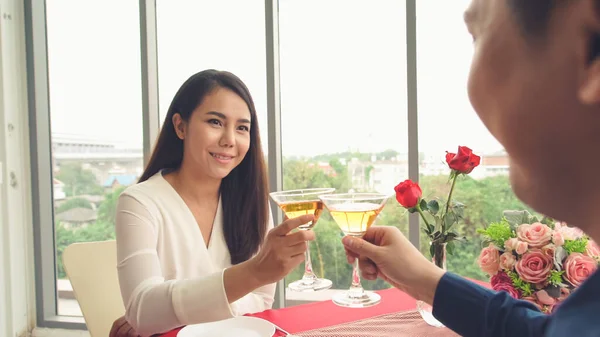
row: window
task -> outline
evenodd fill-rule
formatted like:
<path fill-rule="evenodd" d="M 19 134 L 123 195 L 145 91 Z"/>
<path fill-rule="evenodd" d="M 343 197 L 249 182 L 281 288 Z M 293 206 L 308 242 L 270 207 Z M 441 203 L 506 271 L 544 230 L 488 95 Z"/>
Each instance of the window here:
<path fill-rule="evenodd" d="M 419 131 L 420 173 L 420 183 L 424 193 L 437 197 L 446 198 L 449 188 L 447 182 L 449 170 L 445 162 L 445 151 L 456 152 L 458 145 L 467 146 L 482 157 L 481 164 L 467 178 L 459 180 L 452 199 L 466 204 L 465 219 L 457 229 L 459 233 L 467 236 L 468 242 L 456 244 L 455 255 L 448 255 L 448 269 L 464 276 L 482 280 L 488 280 L 475 263 L 481 249 L 481 241 L 475 230 L 501 218 L 503 209 L 530 209 L 521 203 L 512 192 L 508 178 L 508 158 L 501 145 L 491 136 L 474 111 L 468 99 L 467 82 L 473 50 L 472 39 L 465 26 L 462 14 L 470 4 L 470 0 L 452 1 L 417 1 L 417 58 Z M 421 251 L 429 257 L 429 241 L 423 233 L 421 239 Z"/>
<path fill-rule="evenodd" d="M 55 229 L 54 253 L 43 250 L 42 254 L 54 257 L 52 265 L 42 264 L 43 283 L 54 287 L 54 292 L 44 294 L 44 313 L 46 318 L 53 316 L 82 316 L 62 264 L 62 250 L 73 242 L 114 240 L 114 210 L 118 195 L 126 187 L 136 182 L 143 170 L 142 149 L 142 115 L 139 11 L 137 2 L 114 0 L 91 2 L 46 0 L 45 5 L 46 14 L 48 95 L 50 132 L 45 140 L 38 138 L 38 143 L 50 143 L 46 150 L 52 149 L 50 162 L 38 161 L 38 171 L 49 171 L 52 194 L 40 195 L 40 203 L 50 203 L 52 212 L 41 216 L 40 226 Z M 55 282 L 46 276 L 55 274 Z M 52 301 L 56 312 L 52 313 Z M 45 137 L 39 132 L 36 137 Z"/>
<path fill-rule="evenodd" d="M 406 84 L 405 1 L 303 1 L 279 0 L 281 111 L 284 189 L 319 187 L 335 187 L 337 192 L 360 191 L 392 192 L 397 179 L 408 174 L 407 139 Z M 315 228 L 317 239 L 310 247 L 313 269 L 318 276 L 333 280 L 332 290 L 308 293 L 286 292 L 288 306 L 298 300 L 330 300 L 333 291 L 346 290 L 351 284 L 351 266 L 347 263 L 341 243 L 341 231 L 325 211 Z M 394 224 L 407 231 L 407 215 L 390 200 L 378 220 L 378 224 Z M 389 287 L 381 281 L 371 282 L 363 280 L 364 289 L 379 289 Z M 286 278 L 287 282 L 301 279 L 304 270 L 302 265 Z"/>
<path fill-rule="evenodd" d="M 265 24 L 265 2 L 260 0 L 225 0 L 219 1 L 203 0 L 170 0 L 168 1 L 157 1 L 157 22 L 159 73 L 159 95 L 161 124 L 165 117 L 170 104 L 179 87 L 192 75 L 200 71 L 208 69 L 227 70 L 238 76 L 248 86 L 257 110 L 263 150 L 267 153 L 267 114 Z"/>
<path fill-rule="evenodd" d="M 394 186 L 417 167 L 425 194 L 445 197 L 448 169 L 444 162 L 445 151 L 455 151 L 458 145 L 466 145 L 482 156 L 482 165 L 460 184 L 454 197 L 469 205 L 466 224 L 458 229 L 471 239 L 449 258 L 448 269 L 471 278 L 483 278 L 475 262 L 480 246 L 475 230 L 500 217 L 503 209 L 525 208 L 509 189 L 507 156 L 500 145 L 492 138 L 472 110 L 465 90 L 471 55 L 471 39 L 462 22 L 462 13 L 470 0 L 442 1 L 388 0 L 371 1 L 315 0 L 221 0 L 170 0 L 81 2 L 76 0 L 27 1 L 28 72 L 32 115 L 32 175 L 38 325 L 48 327 L 84 327 L 63 322 L 83 322 L 62 267 L 61 252 L 72 242 L 113 239 L 113 207 L 119 192 L 136 181 L 143 169 L 143 155 L 149 153 L 158 129 L 156 121 L 164 118 L 175 92 L 190 75 L 209 68 L 232 71 L 248 85 L 256 105 L 265 155 L 270 150 L 270 183 L 283 180 L 283 189 L 319 187 L 335 187 L 337 192 L 368 191 L 391 193 Z M 315 228 L 318 240 L 310 245 L 315 274 L 333 280 L 332 290 L 312 293 L 285 292 L 288 306 L 304 301 L 330 300 L 332 292 L 349 288 L 351 267 L 346 261 L 340 240 L 342 233 L 326 211 Z M 391 197 L 376 223 L 397 226 L 416 243 L 416 218 L 412 217 Z M 419 147 L 407 143 L 415 130 L 414 88 L 417 88 Z M 374 290 L 390 287 L 382 281 L 362 281 L 364 288 Z M 286 278 L 286 282 L 302 278 L 302 265 Z M 428 240 L 421 234 L 421 250 L 428 255 Z M 280 107 L 281 125 L 267 125 L 267 108 L 271 121 L 277 121 Z M 280 162 L 277 147 L 281 143 L 283 158 Z M 416 21 L 416 44 L 412 28 Z M 152 76 L 158 68 L 158 82 Z M 461 124 L 460 132 L 451 128 Z M 417 56 L 417 69 L 412 61 Z M 159 104 L 154 103 L 158 91 Z"/>

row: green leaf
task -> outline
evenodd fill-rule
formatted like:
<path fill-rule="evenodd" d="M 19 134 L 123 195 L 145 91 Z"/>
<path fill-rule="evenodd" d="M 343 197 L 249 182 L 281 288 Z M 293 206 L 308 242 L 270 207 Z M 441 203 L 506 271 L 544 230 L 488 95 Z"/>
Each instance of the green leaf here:
<path fill-rule="evenodd" d="M 586 251 L 586 247 L 588 242 L 587 238 L 583 237 L 583 238 L 575 240 L 565 240 L 563 247 L 567 253 L 567 256 L 575 252 L 579 253 L 583 253 Z"/>
<path fill-rule="evenodd" d="M 451 241 L 457 238 L 458 236 L 459 235 L 455 232 L 449 232 L 448 234 L 447 232 L 446 238 L 447 236 L 447 241 Z"/>
<path fill-rule="evenodd" d="M 446 229 L 449 229 L 455 222 L 456 218 L 454 214 L 453 213 L 449 213 L 445 215 L 444 223 L 445 222 Z"/>
<path fill-rule="evenodd" d="M 557 270 L 560 271 L 562 270 L 562 263 L 563 261 L 568 255 L 567 251 L 561 246 L 555 248 L 554 257 L 554 264 Z"/>
<path fill-rule="evenodd" d="M 555 220 L 549 217 L 545 216 L 544 216 L 540 222 L 548 226 L 552 229 L 554 229 L 555 225 Z"/>
<path fill-rule="evenodd" d="M 439 211 L 440 207 L 440 206 L 437 200 L 432 200 L 427 203 L 427 206 L 430 212 L 435 215 Z"/>
<path fill-rule="evenodd" d="M 449 255 L 453 255 L 455 246 L 454 243 L 455 242 L 448 242 L 446 248 Z"/>
<path fill-rule="evenodd" d="M 524 281 L 520 278 L 516 272 L 512 271 L 508 271 L 507 274 L 510 277 L 514 287 L 522 291 L 523 295 L 524 296 L 528 296 L 532 295 L 533 291 L 531 287 L 531 284 Z"/>
<path fill-rule="evenodd" d="M 410 209 L 409 207 L 408 212 L 412 214 L 413 213 L 417 212 L 417 209 L 414 207 L 411 208 Z"/>
<path fill-rule="evenodd" d="M 431 243 L 429 251 L 430 253 L 431 258 L 433 258 L 434 254 L 434 245 L 432 244 Z"/>
<path fill-rule="evenodd" d="M 560 285 L 562 282 L 562 276 L 564 273 L 564 271 L 558 271 L 552 270 L 549 279 L 549 283 L 553 285 Z"/>
<path fill-rule="evenodd" d="M 530 218 L 531 214 L 526 210 L 519 211 L 515 210 L 507 210 L 503 212 L 503 215 L 506 221 L 514 228 L 518 227 L 519 225 L 529 223 Z"/>
<path fill-rule="evenodd" d="M 429 234 L 433 233 L 433 232 L 435 228 L 434 226 L 430 224 L 426 224 L 427 228 L 428 226 Z"/>
<path fill-rule="evenodd" d="M 428 205 L 426 200 L 425 199 L 421 199 L 420 203 L 419 205 L 422 211 L 427 211 L 428 209 Z"/>
<path fill-rule="evenodd" d="M 463 218 L 464 216 L 464 206 L 455 207 L 457 206 L 453 207 L 453 212 L 456 216 L 458 218 Z"/>
<path fill-rule="evenodd" d="M 498 247 L 502 248 L 507 240 L 516 236 L 513 230 L 509 224 L 505 219 L 504 221 L 497 223 L 492 223 L 485 229 L 477 229 L 477 233 L 482 234 L 487 240 L 492 242 Z"/>

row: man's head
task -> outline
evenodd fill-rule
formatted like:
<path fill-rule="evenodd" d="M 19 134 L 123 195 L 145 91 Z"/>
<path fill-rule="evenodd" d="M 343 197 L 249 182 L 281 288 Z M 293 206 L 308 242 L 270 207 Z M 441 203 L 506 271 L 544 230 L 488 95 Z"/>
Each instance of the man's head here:
<path fill-rule="evenodd" d="M 600 58 L 597 54 L 600 34 L 600 15 L 598 0 L 474 0 L 465 14 L 465 21 L 474 39 L 475 49 L 469 81 L 469 96 L 474 108 L 486 126 L 507 150 L 511 160 L 511 182 L 518 197 L 542 213 L 586 228 L 586 223 L 597 219 L 600 212 L 580 200 L 600 201 L 600 99 Z"/>

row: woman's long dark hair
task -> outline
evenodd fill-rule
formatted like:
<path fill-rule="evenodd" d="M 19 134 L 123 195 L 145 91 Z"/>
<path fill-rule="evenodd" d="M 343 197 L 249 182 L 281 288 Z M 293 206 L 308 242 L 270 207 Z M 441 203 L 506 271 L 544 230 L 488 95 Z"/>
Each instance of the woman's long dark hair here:
<path fill-rule="evenodd" d="M 255 106 L 247 87 L 238 77 L 228 72 L 213 70 L 205 70 L 190 77 L 180 88 L 176 94 L 170 106 L 152 155 L 139 182 L 145 181 L 163 169 L 179 169 L 183 159 L 183 141 L 177 136 L 172 119 L 175 113 L 179 113 L 184 121 L 189 121 L 193 112 L 202 102 L 205 97 L 217 88 L 226 88 L 236 93 L 245 101 L 251 113 L 250 142 L 249 150 L 240 164 L 229 173 L 222 181 L 220 190 L 223 213 L 223 232 L 231 257 L 231 264 L 237 264 L 247 260 L 258 251 L 266 231 L 267 222 L 269 218 L 268 197 L 268 182 L 260 138 Z"/>

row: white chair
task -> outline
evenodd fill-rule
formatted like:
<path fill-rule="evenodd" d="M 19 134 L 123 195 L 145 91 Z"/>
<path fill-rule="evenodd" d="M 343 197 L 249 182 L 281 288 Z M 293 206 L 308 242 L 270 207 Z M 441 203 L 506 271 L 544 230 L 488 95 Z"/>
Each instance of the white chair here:
<path fill-rule="evenodd" d="M 108 337 L 113 322 L 125 313 L 124 307 L 120 293 L 116 265 L 117 261 L 116 254 L 116 241 L 112 241 L 77 243 L 72 244 L 65 248 L 62 257 L 65 271 L 71 283 L 75 297 L 79 304 L 91 337 Z"/>

